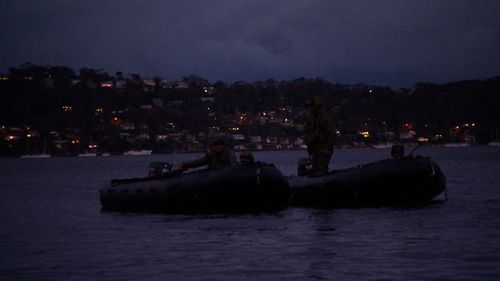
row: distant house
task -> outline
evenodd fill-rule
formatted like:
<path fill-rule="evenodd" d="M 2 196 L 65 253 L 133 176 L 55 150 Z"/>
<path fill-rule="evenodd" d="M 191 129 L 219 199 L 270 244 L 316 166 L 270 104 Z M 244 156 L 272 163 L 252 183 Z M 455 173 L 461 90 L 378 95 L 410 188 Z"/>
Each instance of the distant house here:
<path fill-rule="evenodd" d="M 150 139 L 150 137 L 149 133 L 143 133 L 136 135 L 134 139 L 137 141 L 146 141 Z"/>
<path fill-rule="evenodd" d="M 211 86 L 207 86 L 203 87 L 203 93 L 209 95 L 213 95 L 215 92 L 215 88 Z"/>
<path fill-rule="evenodd" d="M 48 77 L 42 80 L 42 84 L 44 88 L 52 89 L 54 88 L 55 80 L 53 79 L 54 78 Z"/>
<path fill-rule="evenodd" d="M 464 136 L 464 142 L 470 144 L 474 144 L 476 141 L 476 139 L 474 135 L 466 134 Z"/>
<path fill-rule="evenodd" d="M 210 103 L 214 103 L 215 101 L 216 100 L 212 97 L 202 97 L 199 99 L 203 102 Z"/>
<path fill-rule="evenodd" d="M 233 140 L 238 141 L 244 141 L 245 139 L 244 135 L 242 134 L 233 134 L 232 137 Z"/>
<path fill-rule="evenodd" d="M 134 139 L 132 135 L 130 133 L 126 132 L 121 132 L 119 133 L 120 139 L 121 139 L 125 140 L 130 143 L 133 143 Z"/>
<path fill-rule="evenodd" d="M 209 135 L 213 135 L 221 133 L 220 132 L 220 128 L 215 126 L 212 126 L 208 128 L 208 131 Z"/>
<path fill-rule="evenodd" d="M 184 133 L 170 133 L 169 135 L 168 133 L 168 138 L 174 140 L 178 141 L 183 139 L 184 137 Z"/>
<path fill-rule="evenodd" d="M 143 91 L 146 92 L 153 92 L 156 86 L 156 84 L 155 80 L 148 79 L 144 79 L 143 81 L 142 79 L 143 85 Z"/>
<path fill-rule="evenodd" d="M 143 82 L 144 86 L 151 87 L 155 87 L 156 85 L 156 84 L 155 80 L 149 79 L 143 79 Z"/>
<path fill-rule="evenodd" d="M 284 127 L 294 127 L 294 123 L 292 119 L 290 118 L 283 118 L 282 121 L 281 125 Z"/>
<path fill-rule="evenodd" d="M 184 101 L 180 100 L 171 100 L 173 101 L 169 101 L 168 104 L 170 106 L 180 106 L 184 104 Z"/>
<path fill-rule="evenodd" d="M 399 137 L 400 139 L 405 140 L 409 140 L 414 138 L 416 134 L 416 132 L 414 131 L 410 131 L 406 132 L 400 132 Z"/>
<path fill-rule="evenodd" d="M 250 136 L 250 142 L 254 144 L 260 144 L 262 141 L 262 137 L 260 136 Z"/>
<path fill-rule="evenodd" d="M 133 123 L 124 123 L 120 125 L 120 128 L 123 130 L 128 131 L 135 130 L 136 128 L 135 124 Z"/>
<path fill-rule="evenodd" d="M 115 83 L 115 87 L 118 89 L 123 89 L 127 87 L 127 81 L 125 80 L 117 80 Z"/>
<path fill-rule="evenodd" d="M 159 134 L 155 136 L 156 143 L 157 142 L 166 142 L 168 139 L 168 135 L 166 134 Z"/>
<path fill-rule="evenodd" d="M 159 86 L 164 89 L 171 88 L 172 88 L 172 83 L 170 81 L 166 80 L 161 80 L 160 84 Z"/>
<path fill-rule="evenodd" d="M 174 88 L 181 89 L 185 89 L 189 88 L 189 84 L 184 82 L 177 82 L 174 84 Z"/>

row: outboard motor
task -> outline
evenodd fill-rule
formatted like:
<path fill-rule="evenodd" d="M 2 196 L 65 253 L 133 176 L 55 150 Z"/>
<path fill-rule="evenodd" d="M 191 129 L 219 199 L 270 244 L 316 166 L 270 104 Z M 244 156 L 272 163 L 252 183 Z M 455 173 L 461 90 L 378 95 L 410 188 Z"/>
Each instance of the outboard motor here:
<path fill-rule="evenodd" d="M 301 177 L 304 176 L 308 176 L 312 175 L 312 164 L 310 158 L 303 158 L 299 160 L 297 168 L 297 175 Z"/>
<path fill-rule="evenodd" d="M 148 176 L 151 177 L 160 177 L 170 175 L 172 172 L 173 166 L 174 165 L 168 162 L 151 162 L 149 166 L 149 171 Z"/>

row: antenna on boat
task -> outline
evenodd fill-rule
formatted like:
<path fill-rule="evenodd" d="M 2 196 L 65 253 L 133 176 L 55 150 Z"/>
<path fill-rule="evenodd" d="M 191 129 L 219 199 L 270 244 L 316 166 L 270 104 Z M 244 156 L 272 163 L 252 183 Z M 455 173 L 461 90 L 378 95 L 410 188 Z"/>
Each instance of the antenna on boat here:
<path fill-rule="evenodd" d="M 414 148 L 409 154 L 409 156 L 413 157 L 413 153 L 418 149 L 423 142 L 418 141 L 416 146 Z"/>

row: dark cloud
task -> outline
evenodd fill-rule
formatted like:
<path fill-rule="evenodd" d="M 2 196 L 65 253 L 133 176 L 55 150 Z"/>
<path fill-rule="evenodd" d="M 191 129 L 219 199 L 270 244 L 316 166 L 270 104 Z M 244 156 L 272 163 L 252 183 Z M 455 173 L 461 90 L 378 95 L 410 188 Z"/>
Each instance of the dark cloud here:
<path fill-rule="evenodd" d="M 265 1 L 227 0 L 215 1 L 115 0 L 99 1 L 95 0 L 77 1 L 58 0 L 49 2 L 20 0 L 4 4 L 0 12 L 1 38 L 0 71 L 6 71 L 11 66 L 16 66 L 28 61 L 36 64 L 67 65 L 77 69 L 84 66 L 102 68 L 111 73 L 118 70 L 141 73 L 147 76 L 158 75 L 171 79 L 194 73 L 212 80 L 242 80 L 251 81 L 270 78 L 279 79 L 292 79 L 300 76 L 325 78 L 333 82 L 350 83 L 362 82 L 400 86 L 422 81 L 442 82 L 465 79 L 485 78 L 500 74 L 500 2 L 493 0 L 472 1 L 464 0 L 419 1 L 403 0 L 373 1 L 369 0 L 349 1 Z"/>

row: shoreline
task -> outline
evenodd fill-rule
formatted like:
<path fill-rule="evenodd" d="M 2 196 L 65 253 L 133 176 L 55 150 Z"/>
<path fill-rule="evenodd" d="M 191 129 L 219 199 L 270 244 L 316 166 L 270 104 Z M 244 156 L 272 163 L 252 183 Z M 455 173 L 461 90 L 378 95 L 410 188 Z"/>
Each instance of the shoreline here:
<path fill-rule="evenodd" d="M 59 158 L 73 157 L 84 158 L 124 156 L 127 157 L 139 157 L 155 155 L 182 154 L 191 154 L 204 153 L 206 150 L 197 150 L 195 151 L 183 151 L 161 152 L 152 152 L 148 154 L 127 154 L 126 152 L 120 153 L 111 153 L 107 152 L 99 153 L 92 153 L 92 155 L 82 155 L 81 153 L 61 154 L 47 154 L 47 156 L 41 157 L 37 157 L 38 155 L 15 154 L 11 155 L 1 155 L 0 158 L 36 159 Z M 494 147 L 497 145 L 487 144 L 478 144 L 446 143 L 444 144 L 427 144 L 422 147 L 448 148 L 459 148 L 482 147 Z M 305 151 L 308 149 L 300 148 L 296 148 L 288 149 L 290 148 L 275 149 L 265 148 L 263 149 L 254 149 L 232 150 L 236 153 L 240 153 L 242 151 L 258 152 L 279 151 Z M 354 149 L 365 149 L 367 148 L 375 150 L 387 150 L 391 148 L 376 148 L 371 145 L 341 145 L 335 146 L 335 150 Z M 410 147 L 414 147 L 418 145 L 417 143 L 409 143 L 404 146 Z"/>

